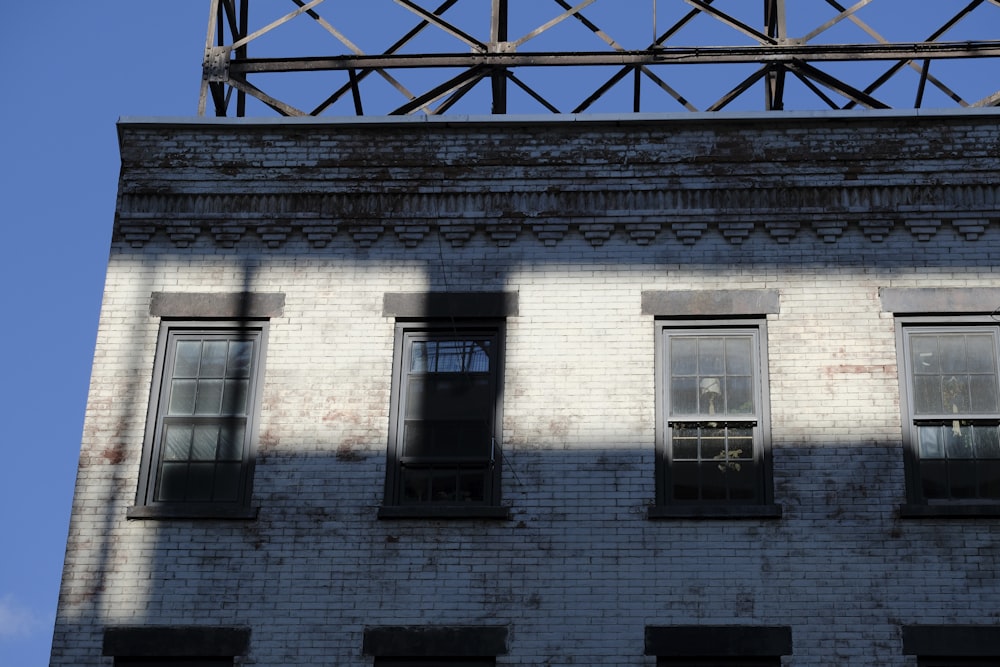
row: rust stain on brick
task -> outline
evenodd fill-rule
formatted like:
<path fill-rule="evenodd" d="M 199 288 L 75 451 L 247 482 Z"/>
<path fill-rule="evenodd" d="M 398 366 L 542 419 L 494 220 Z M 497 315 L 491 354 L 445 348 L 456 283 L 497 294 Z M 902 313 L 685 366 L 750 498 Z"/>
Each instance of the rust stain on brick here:
<path fill-rule="evenodd" d="M 352 443 L 345 442 L 337 448 L 335 456 L 337 460 L 347 462 L 354 462 L 361 461 L 364 459 L 363 455 L 352 449 Z"/>
<path fill-rule="evenodd" d="M 124 443 L 118 442 L 104 449 L 100 454 L 109 465 L 119 465 L 125 460 L 127 452 Z"/>

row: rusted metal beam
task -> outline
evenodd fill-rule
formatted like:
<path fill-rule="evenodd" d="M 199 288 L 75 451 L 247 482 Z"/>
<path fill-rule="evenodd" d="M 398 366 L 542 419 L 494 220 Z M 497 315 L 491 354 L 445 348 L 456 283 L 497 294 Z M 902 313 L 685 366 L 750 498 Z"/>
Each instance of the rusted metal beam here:
<path fill-rule="evenodd" d="M 426 68 L 591 66 L 679 65 L 712 64 L 853 61 L 917 60 L 928 58 L 943 59 L 1000 58 L 1000 42 L 977 42 L 960 42 L 821 45 L 794 44 L 726 47 L 669 47 L 639 51 L 566 53 L 562 52 L 515 53 L 408 54 L 286 58 L 250 58 L 229 63 L 232 74 L 303 71 Z"/>

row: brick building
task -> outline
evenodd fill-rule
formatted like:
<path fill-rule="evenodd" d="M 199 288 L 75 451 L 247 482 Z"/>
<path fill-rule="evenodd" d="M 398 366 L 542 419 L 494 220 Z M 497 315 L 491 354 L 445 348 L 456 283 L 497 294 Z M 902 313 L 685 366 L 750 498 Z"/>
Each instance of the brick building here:
<path fill-rule="evenodd" d="M 121 181 L 53 650 L 51 667 L 244 664 L 265 667 L 744 665 L 941 667 L 997 665 L 1000 660 L 1000 315 L 1000 113 L 994 111 L 385 120 L 125 120 L 120 123 Z"/>

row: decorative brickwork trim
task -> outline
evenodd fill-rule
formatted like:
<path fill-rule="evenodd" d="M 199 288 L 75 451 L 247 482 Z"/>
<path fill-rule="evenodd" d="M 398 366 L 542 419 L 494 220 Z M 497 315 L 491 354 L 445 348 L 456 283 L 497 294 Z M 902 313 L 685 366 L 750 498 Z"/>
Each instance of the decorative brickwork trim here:
<path fill-rule="evenodd" d="M 477 233 L 489 237 L 499 248 L 511 244 L 525 223 L 542 245 L 555 246 L 573 234 L 598 247 L 616 235 L 644 246 L 653 242 L 664 225 L 669 225 L 674 242 L 690 246 L 715 233 L 738 245 L 756 231 L 764 231 L 776 244 L 790 243 L 807 229 L 822 243 L 836 243 L 848 229 L 858 229 L 871 243 L 881 243 L 894 229 L 904 230 L 919 242 L 930 242 L 946 223 L 972 243 L 993 226 L 1000 226 L 1000 186 L 956 185 L 922 189 L 907 185 L 798 188 L 708 189 L 694 193 L 680 190 L 633 191 L 612 189 L 615 181 L 594 184 L 597 192 L 563 191 L 551 193 L 525 192 L 493 194 L 488 201 L 479 193 L 414 193 L 407 196 L 407 209 L 387 209 L 385 198 L 376 193 L 279 194 L 226 197 L 216 194 L 177 195 L 122 195 L 114 238 L 139 248 L 160 234 L 182 249 L 202 238 L 223 247 L 234 247 L 251 229 L 262 246 L 274 249 L 297 237 L 324 248 L 338 231 L 345 231 L 362 249 L 393 238 L 407 247 L 417 247 L 428 235 L 439 234 L 452 245 L 462 245 Z M 217 212 L 220 202 L 232 207 Z"/>

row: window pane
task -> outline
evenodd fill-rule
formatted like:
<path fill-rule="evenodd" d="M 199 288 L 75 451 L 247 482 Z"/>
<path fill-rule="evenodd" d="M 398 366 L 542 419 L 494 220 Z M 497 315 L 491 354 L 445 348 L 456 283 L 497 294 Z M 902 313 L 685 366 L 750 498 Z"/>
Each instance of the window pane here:
<path fill-rule="evenodd" d="M 224 388 L 223 401 L 221 413 L 225 415 L 242 415 L 246 414 L 249 385 L 249 380 L 227 380 L 224 384 Z"/>
<path fill-rule="evenodd" d="M 756 468 L 752 461 L 748 461 L 739 463 L 739 468 L 730 468 L 727 472 L 727 481 L 729 488 L 729 496 L 730 500 L 736 500 L 751 501 L 756 499 L 757 493 L 757 475 Z"/>
<path fill-rule="evenodd" d="M 980 458 L 1000 458 L 1000 429 L 996 426 L 980 426 L 975 428 L 976 444 L 976 455 Z"/>
<path fill-rule="evenodd" d="M 936 374 L 940 373 L 940 368 L 939 357 L 937 354 L 937 337 L 932 335 L 923 335 L 915 334 L 910 337 L 911 345 L 912 363 L 915 374 Z"/>
<path fill-rule="evenodd" d="M 979 485 L 978 496 L 981 498 L 995 500 L 1000 498 L 1000 461 L 992 460 L 988 461 L 980 462 L 979 477 Z"/>
<path fill-rule="evenodd" d="M 457 481 L 456 475 L 458 470 L 450 469 L 442 470 L 436 469 L 432 469 L 430 474 L 431 492 L 431 499 L 435 501 L 452 501 L 456 500 Z"/>
<path fill-rule="evenodd" d="M 1000 405 L 998 405 L 998 397 L 996 375 L 974 375 L 970 377 L 970 385 L 971 399 L 970 412 L 974 414 L 982 414 L 986 413 L 990 414 L 1000 412 Z"/>
<path fill-rule="evenodd" d="M 935 461 L 920 461 L 920 472 L 923 496 L 928 499 L 941 499 L 948 498 L 947 470 L 945 461 L 941 460 Z"/>
<path fill-rule="evenodd" d="M 403 502 L 422 502 L 430 500 L 430 477 L 429 470 L 417 468 L 403 467 L 401 470 L 402 481 L 401 488 L 402 492 L 401 494 Z"/>
<path fill-rule="evenodd" d="M 671 379 L 671 415 L 691 415 L 698 414 L 698 381 L 697 377 L 675 377 Z"/>
<path fill-rule="evenodd" d="M 191 442 L 193 435 L 193 428 L 188 425 L 175 425 L 171 424 L 164 427 L 164 443 L 163 460 L 179 460 L 183 461 L 188 460 L 190 454 Z"/>
<path fill-rule="evenodd" d="M 945 428 L 943 434 L 945 442 L 947 457 L 950 459 L 964 459 L 973 458 L 974 454 L 974 447 L 972 431 L 970 427 L 966 426 L 962 426 L 957 422 L 949 428 Z"/>
<path fill-rule="evenodd" d="M 218 463 L 215 468 L 214 489 L 214 495 L 213 500 L 221 502 L 233 502 L 238 500 L 241 465 L 238 463 Z"/>
<path fill-rule="evenodd" d="M 672 491 L 672 497 L 676 500 L 695 500 L 699 499 L 699 464 L 696 462 L 681 462 L 673 464 L 671 469 Z"/>
<path fill-rule="evenodd" d="M 729 375 L 751 375 L 751 341 L 750 337 L 730 337 L 726 339 L 726 373 Z"/>
<path fill-rule="evenodd" d="M 457 499 L 461 501 L 481 501 L 485 499 L 486 477 L 486 473 L 485 469 L 475 469 L 471 470 L 463 469 L 458 473 L 458 480 Z"/>
<path fill-rule="evenodd" d="M 157 499 L 163 501 L 181 501 L 185 500 L 185 492 L 187 477 L 187 463 L 164 462 L 161 466 L 160 475 L 157 485 Z"/>
<path fill-rule="evenodd" d="M 727 377 L 726 388 L 726 404 L 725 409 L 726 413 L 731 415 L 752 414 L 754 413 L 752 382 L 750 376 Z"/>
<path fill-rule="evenodd" d="M 724 429 L 703 429 L 701 432 L 701 459 L 722 460 L 726 459 L 726 438 Z"/>
<path fill-rule="evenodd" d="M 215 460 L 219 430 L 218 425 L 211 425 L 198 425 L 194 427 L 194 435 L 191 452 L 191 460 Z"/>
<path fill-rule="evenodd" d="M 914 378 L 914 403 L 916 414 L 940 414 L 944 412 L 942 399 L 941 378 L 936 375 L 919 375 Z"/>
<path fill-rule="evenodd" d="M 701 499 L 719 501 L 726 500 L 727 496 L 726 472 L 723 465 L 713 464 L 701 464 Z"/>
<path fill-rule="evenodd" d="M 212 500 L 215 463 L 190 463 L 188 471 L 188 481 L 187 492 L 185 500 L 197 502 L 203 502 Z"/>
<path fill-rule="evenodd" d="M 696 375 L 698 370 L 697 365 L 697 348 L 698 342 L 696 338 L 684 337 L 674 337 L 670 342 L 671 356 L 670 369 L 671 375 Z"/>
<path fill-rule="evenodd" d="M 221 414 L 224 383 L 222 380 L 199 380 L 197 384 L 197 395 L 194 413 L 201 415 L 217 415 Z"/>
<path fill-rule="evenodd" d="M 725 348 L 723 339 L 714 337 L 706 337 L 699 339 L 699 373 L 702 375 L 720 375 L 725 373 Z"/>
<path fill-rule="evenodd" d="M 218 451 L 218 460 L 231 461 L 242 461 L 243 457 L 243 448 L 245 431 L 243 424 L 230 424 L 224 425 L 220 428 Z"/>
<path fill-rule="evenodd" d="M 917 427 L 918 440 L 919 442 L 919 451 L 921 459 L 936 458 L 944 458 L 944 447 L 942 437 L 942 427 L 938 426 Z"/>
<path fill-rule="evenodd" d="M 203 344 L 201 365 L 199 377 L 204 378 L 221 378 L 225 376 L 225 372 L 229 345 L 228 341 L 205 341 Z"/>
<path fill-rule="evenodd" d="M 727 427 L 713 428 L 712 427 L 673 427 L 671 434 L 672 459 L 671 463 L 671 497 L 675 500 L 742 501 L 752 502 L 758 498 L 758 473 L 754 463 L 753 428 Z"/>
<path fill-rule="evenodd" d="M 944 378 L 942 385 L 942 396 L 944 412 L 954 414 L 968 414 L 970 406 L 970 397 L 968 383 L 968 376 L 963 375 L 959 376 L 953 375 Z"/>
<path fill-rule="evenodd" d="M 434 373 L 486 372 L 490 370 L 489 352 L 491 344 L 489 339 L 482 340 L 464 340 L 416 341 L 412 342 L 410 371 Z"/>
<path fill-rule="evenodd" d="M 488 458 L 492 444 L 487 421 L 434 421 L 430 420 L 414 421 L 409 420 L 404 424 L 403 445 L 403 457 L 438 458 L 460 458 L 467 457 Z"/>
<path fill-rule="evenodd" d="M 967 369 L 965 347 L 965 336 L 957 334 L 946 334 L 938 337 L 938 351 L 940 355 L 940 360 L 941 372 L 944 374 L 964 373 Z"/>
<path fill-rule="evenodd" d="M 972 461 L 949 461 L 948 467 L 950 490 L 950 497 L 960 499 L 970 499 L 976 497 L 977 485 L 977 463 Z"/>
<path fill-rule="evenodd" d="M 251 369 L 253 352 L 253 341 L 232 341 L 229 343 L 228 358 L 226 376 L 230 378 L 245 377 L 249 377 Z"/>
<path fill-rule="evenodd" d="M 698 457 L 699 446 L 698 429 L 690 428 L 675 428 L 673 432 L 672 443 L 672 459 L 679 460 L 687 459 L 696 460 Z"/>
<path fill-rule="evenodd" d="M 171 383 L 170 395 L 168 407 L 168 414 L 173 415 L 190 415 L 194 413 L 197 384 L 197 380 L 173 380 Z"/>
<path fill-rule="evenodd" d="M 176 345 L 174 370 L 172 375 L 176 378 L 194 378 L 198 376 L 198 370 L 200 365 L 202 341 L 178 341 Z"/>

